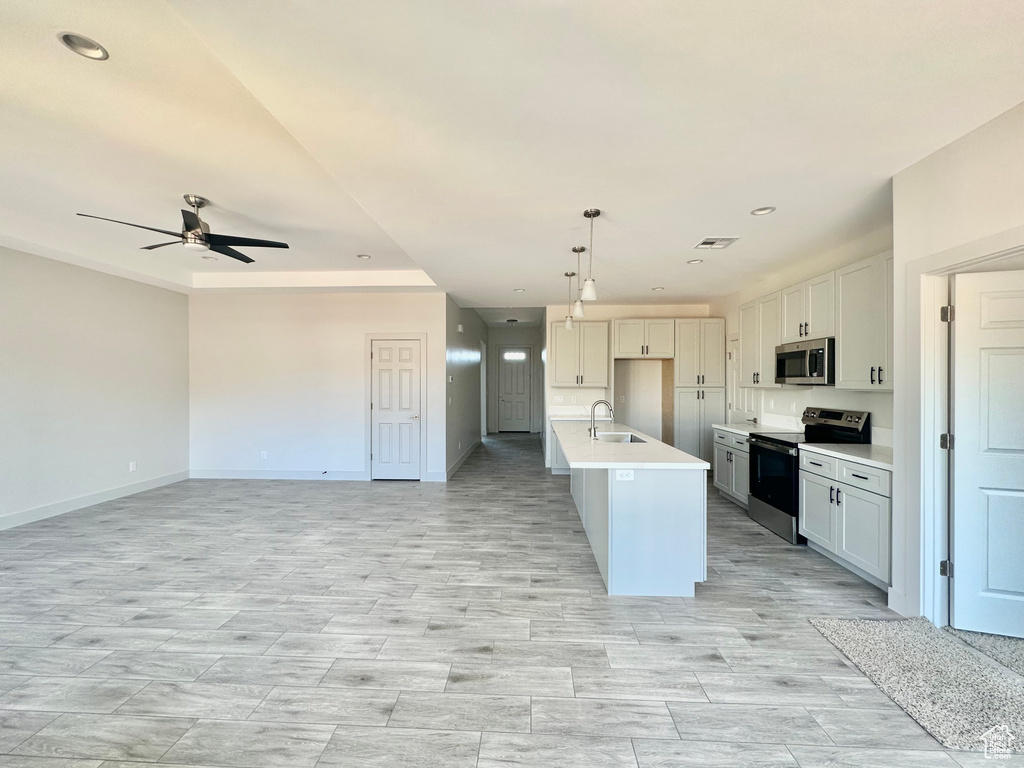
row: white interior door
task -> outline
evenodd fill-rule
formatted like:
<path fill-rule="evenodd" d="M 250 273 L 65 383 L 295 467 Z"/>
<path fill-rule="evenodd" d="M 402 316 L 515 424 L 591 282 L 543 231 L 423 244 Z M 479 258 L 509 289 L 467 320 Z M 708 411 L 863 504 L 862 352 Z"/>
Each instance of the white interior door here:
<path fill-rule="evenodd" d="M 1024 272 L 1002 272 L 956 275 L 953 365 L 953 477 L 952 556 L 953 563 L 951 623 L 956 628 L 1024 638 L 1024 429 L 1021 413 L 1021 387 L 1024 382 Z"/>
<path fill-rule="evenodd" d="M 531 404 L 532 364 L 530 348 L 521 348 L 501 347 L 499 351 L 499 432 L 529 432 L 531 427 Z"/>
<path fill-rule="evenodd" d="M 376 479 L 420 479 L 421 393 L 420 340 L 372 340 L 371 345 L 371 478 Z"/>

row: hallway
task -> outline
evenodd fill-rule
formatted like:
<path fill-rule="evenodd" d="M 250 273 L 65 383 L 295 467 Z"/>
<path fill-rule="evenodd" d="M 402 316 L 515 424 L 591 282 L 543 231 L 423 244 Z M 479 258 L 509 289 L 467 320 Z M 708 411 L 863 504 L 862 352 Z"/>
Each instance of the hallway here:
<path fill-rule="evenodd" d="M 741 510 L 709 490 L 709 578 L 693 598 L 608 598 L 568 491 L 568 478 L 549 475 L 535 434 L 489 437 L 448 484 L 406 482 L 188 481 L 0 533 L 0 768 L 122 768 L 154 761 L 188 766 L 440 766 L 444 768 L 658 766 L 902 766 L 980 766 L 982 755 L 947 752 L 845 660 L 805 620 L 816 615 L 891 619 L 883 593 L 806 548 L 793 548 L 747 519 Z"/>

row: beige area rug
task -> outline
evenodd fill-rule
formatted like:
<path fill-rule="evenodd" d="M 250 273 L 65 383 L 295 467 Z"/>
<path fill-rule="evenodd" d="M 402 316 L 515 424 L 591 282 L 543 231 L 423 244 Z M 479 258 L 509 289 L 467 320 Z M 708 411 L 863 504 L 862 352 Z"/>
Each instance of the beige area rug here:
<path fill-rule="evenodd" d="M 1020 675 L 1024 676 L 1024 639 L 1007 637 L 976 632 L 947 628 L 947 631 L 1006 667 Z"/>
<path fill-rule="evenodd" d="M 943 630 L 937 628 L 923 618 L 893 621 L 858 620 L 821 618 L 811 620 L 812 625 L 855 664 L 895 702 L 947 748 L 995 752 L 1005 751 L 1024 752 L 1024 682 L 978 657 Z"/>

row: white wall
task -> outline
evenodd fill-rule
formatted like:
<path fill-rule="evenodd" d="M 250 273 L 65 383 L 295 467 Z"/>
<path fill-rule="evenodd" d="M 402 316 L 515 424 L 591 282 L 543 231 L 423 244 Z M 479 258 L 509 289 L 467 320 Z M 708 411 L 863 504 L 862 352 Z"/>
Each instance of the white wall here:
<path fill-rule="evenodd" d="M 500 364 L 499 360 L 500 346 L 516 346 L 530 349 L 532 366 L 531 377 L 531 432 L 540 432 L 543 427 L 544 401 L 544 366 L 543 353 L 544 343 L 541 326 L 519 327 L 495 326 L 489 328 L 488 357 L 488 431 L 494 433 L 498 432 L 498 404 Z"/>
<path fill-rule="evenodd" d="M 449 478 L 480 442 L 482 429 L 481 420 L 482 412 L 480 387 L 481 375 L 481 342 L 488 343 L 488 327 L 474 310 L 461 308 L 449 295 L 446 299 L 446 368 L 447 380 L 446 439 L 446 473 Z"/>
<path fill-rule="evenodd" d="M 446 475 L 445 340 L 446 307 L 443 293 L 303 293 L 299 294 L 193 295 L 190 302 L 191 471 L 197 477 L 369 479 L 368 416 L 368 334 L 385 334 L 398 339 L 411 334 L 427 334 L 422 356 L 425 403 L 422 420 L 426 433 L 425 479 L 444 480 Z M 260 460 L 261 451 L 267 451 L 267 460 Z"/>
<path fill-rule="evenodd" d="M 185 295 L 0 247 L 0 528 L 11 527 L 188 477 L 188 301 Z M 137 472 L 128 472 L 131 461 L 137 462 Z"/>
<path fill-rule="evenodd" d="M 894 416 L 893 581 L 889 604 L 906 615 L 923 614 L 940 625 L 946 621 L 946 579 L 938 577 L 938 562 L 946 556 L 944 455 L 935 448 L 937 431 L 943 429 L 943 379 L 941 360 L 945 329 L 937 321 L 936 305 L 943 301 L 944 281 L 927 278 L 928 273 L 957 270 L 959 266 L 1024 246 L 1024 107 L 1023 103 L 896 175 L 893 180 L 895 289 L 894 346 Z"/>

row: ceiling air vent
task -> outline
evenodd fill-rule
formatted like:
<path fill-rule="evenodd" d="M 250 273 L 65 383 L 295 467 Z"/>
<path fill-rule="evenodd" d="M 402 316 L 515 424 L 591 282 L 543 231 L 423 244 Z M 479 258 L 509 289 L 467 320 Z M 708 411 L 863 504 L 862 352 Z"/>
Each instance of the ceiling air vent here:
<path fill-rule="evenodd" d="M 738 240 L 738 237 L 710 237 L 704 239 L 693 247 L 696 249 L 723 249 L 729 246 Z"/>

